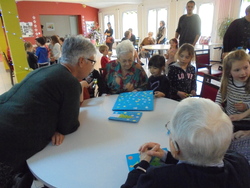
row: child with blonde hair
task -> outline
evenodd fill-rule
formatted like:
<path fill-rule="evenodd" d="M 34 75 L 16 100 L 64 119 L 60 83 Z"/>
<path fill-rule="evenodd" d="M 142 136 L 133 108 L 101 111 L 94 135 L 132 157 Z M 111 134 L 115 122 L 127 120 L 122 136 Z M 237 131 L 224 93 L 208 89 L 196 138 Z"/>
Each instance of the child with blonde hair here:
<path fill-rule="evenodd" d="M 169 68 L 168 78 L 169 78 L 171 90 L 171 98 L 175 100 L 179 101 L 190 96 L 195 96 L 196 94 L 196 80 L 195 67 L 191 65 L 191 62 L 194 57 L 195 51 L 194 53 L 194 48 L 191 44 L 185 43 L 179 48 L 176 55 L 177 59 L 177 62 L 173 63 Z"/>
<path fill-rule="evenodd" d="M 37 61 L 38 61 L 36 55 L 35 57 L 33 45 L 29 42 L 25 42 L 24 44 L 25 50 L 27 54 L 27 58 L 28 62 L 30 68 L 34 69 L 38 68 Z"/>
<path fill-rule="evenodd" d="M 110 57 L 107 57 L 107 56 L 109 53 L 109 47 L 106 45 L 101 45 L 99 48 L 99 52 L 104 55 L 102 56 L 101 61 L 101 68 L 106 68 L 106 63 L 107 65 L 110 61 Z"/>
<path fill-rule="evenodd" d="M 233 122 L 234 126 L 234 131 L 241 130 L 245 130 L 250 129 L 250 117 L 246 113 L 250 106 L 250 78 L 249 80 L 250 72 L 250 67 L 249 63 L 250 59 L 248 54 L 243 50 L 238 50 L 231 52 L 224 58 L 223 63 L 223 73 L 221 81 L 221 85 L 216 98 L 216 102 L 220 105 L 231 118 Z"/>

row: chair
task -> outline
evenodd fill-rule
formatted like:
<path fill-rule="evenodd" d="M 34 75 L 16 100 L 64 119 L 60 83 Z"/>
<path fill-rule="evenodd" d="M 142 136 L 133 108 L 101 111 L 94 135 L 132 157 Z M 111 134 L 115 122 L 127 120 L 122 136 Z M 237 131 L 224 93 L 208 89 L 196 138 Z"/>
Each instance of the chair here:
<path fill-rule="evenodd" d="M 14 72 L 14 67 L 12 61 L 9 61 L 5 53 L 3 51 L 2 54 L 3 52 L 3 56 L 5 60 L 5 61 L 7 64 L 9 68 L 10 72 L 10 76 L 12 87 L 14 84 L 14 79 L 13 78 L 15 77 Z"/>
<path fill-rule="evenodd" d="M 200 97 L 205 98 L 212 99 L 210 100 L 215 101 L 217 93 L 219 89 L 220 79 L 217 77 L 212 76 L 207 74 L 204 74 L 204 77 L 201 90 Z M 216 83 L 218 84 L 215 84 Z"/>
<path fill-rule="evenodd" d="M 205 74 L 209 74 L 213 76 L 220 77 L 221 77 L 222 73 L 221 71 L 217 70 L 213 70 L 212 68 L 213 64 L 210 64 L 210 49 L 203 49 L 201 50 L 196 50 L 195 53 L 195 59 L 196 57 L 195 63 L 196 61 L 196 67 L 197 75 L 203 76 Z"/>

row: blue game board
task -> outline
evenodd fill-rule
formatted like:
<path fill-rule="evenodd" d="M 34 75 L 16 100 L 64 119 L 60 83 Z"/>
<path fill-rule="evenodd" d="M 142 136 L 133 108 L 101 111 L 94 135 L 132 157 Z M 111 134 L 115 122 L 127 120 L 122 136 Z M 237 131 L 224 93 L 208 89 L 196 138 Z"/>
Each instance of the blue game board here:
<path fill-rule="evenodd" d="M 135 165 L 138 163 L 139 163 L 140 159 L 140 155 L 139 153 L 136 153 L 132 154 L 126 155 L 127 163 L 129 171 L 132 171 L 133 170 Z M 160 158 L 156 157 L 153 157 L 150 162 L 150 165 L 155 166 L 160 166 L 163 162 L 160 161 Z M 168 151 L 168 149 L 166 148 L 162 148 L 163 150 Z"/>
<path fill-rule="evenodd" d="M 148 90 L 150 91 L 144 91 L 130 92 L 120 93 L 114 105 L 112 110 L 115 111 L 121 111 L 125 110 L 130 111 L 152 111 L 154 108 L 154 99 L 153 90 Z"/>
<path fill-rule="evenodd" d="M 138 112 L 126 111 L 114 111 L 114 113 L 108 118 L 109 120 L 122 121 L 134 123 L 137 123 L 140 119 L 142 115 L 142 112 Z"/>

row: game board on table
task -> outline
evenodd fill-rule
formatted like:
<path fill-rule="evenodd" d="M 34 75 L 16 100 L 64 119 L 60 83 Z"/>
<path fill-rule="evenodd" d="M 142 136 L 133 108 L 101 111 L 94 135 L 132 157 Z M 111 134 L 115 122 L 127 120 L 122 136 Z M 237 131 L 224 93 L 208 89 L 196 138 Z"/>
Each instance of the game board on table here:
<path fill-rule="evenodd" d="M 120 93 L 114 105 L 112 110 L 115 111 L 152 111 L 154 108 L 154 97 L 153 90 L 148 90 L 150 91 L 144 91 L 130 92 Z"/>
<path fill-rule="evenodd" d="M 129 171 L 132 171 L 133 170 L 135 165 L 140 162 L 140 155 L 139 153 L 136 153 L 132 154 L 126 155 L 127 163 Z M 155 166 L 160 166 L 163 162 L 160 161 L 160 158 L 157 157 L 153 157 L 150 163 L 150 165 Z M 162 148 L 163 150 L 168 151 L 168 149 L 166 148 Z"/>
<path fill-rule="evenodd" d="M 142 112 L 125 111 L 124 111 L 114 111 L 112 115 L 108 118 L 109 120 L 122 121 L 134 123 L 137 123 L 140 119 L 142 115 Z"/>

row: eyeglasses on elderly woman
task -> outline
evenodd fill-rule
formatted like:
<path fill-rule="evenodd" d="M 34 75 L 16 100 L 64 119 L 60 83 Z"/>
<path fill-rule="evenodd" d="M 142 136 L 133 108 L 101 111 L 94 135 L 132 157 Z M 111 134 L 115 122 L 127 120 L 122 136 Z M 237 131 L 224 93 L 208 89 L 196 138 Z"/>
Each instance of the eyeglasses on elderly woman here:
<path fill-rule="evenodd" d="M 167 133 L 165 133 L 169 136 L 171 137 L 170 138 L 173 143 L 174 147 L 175 147 L 176 151 L 180 151 L 180 148 L 177 142 L 173 140 L 171 136 L 170 135 L 171 133 L 172 132 L 168 129 L 167 125 L 168 126 L 170 122 L 169 120 L 165 125 L 166 130 L 167 128 Z"/>

